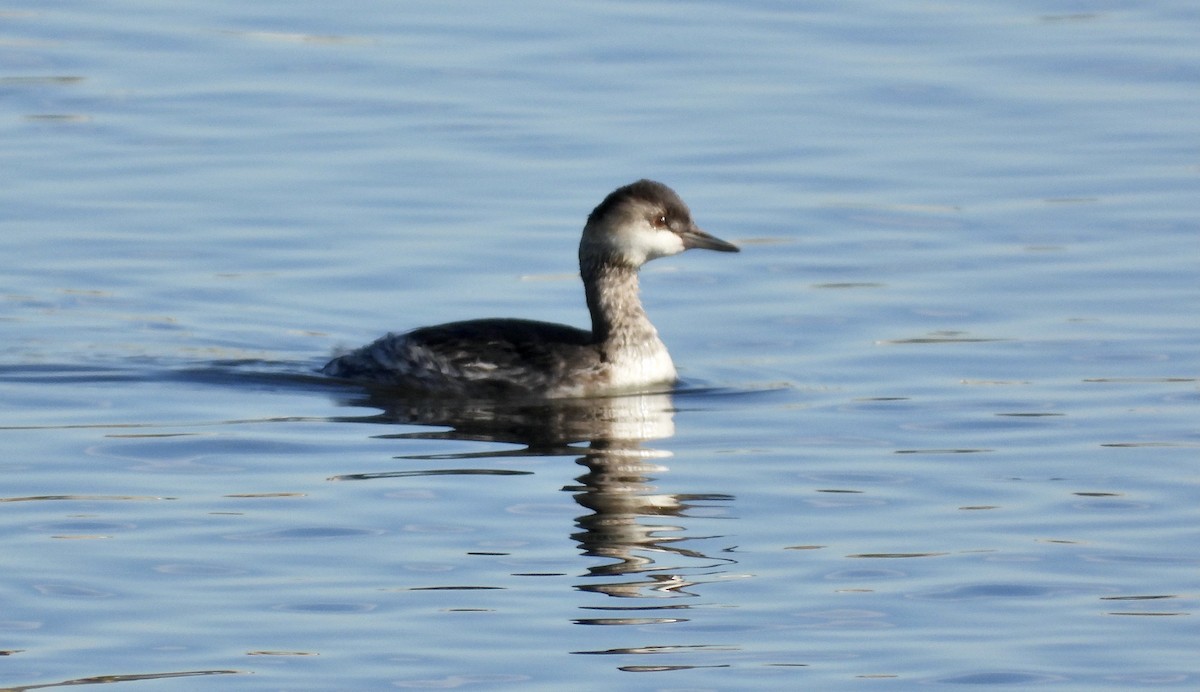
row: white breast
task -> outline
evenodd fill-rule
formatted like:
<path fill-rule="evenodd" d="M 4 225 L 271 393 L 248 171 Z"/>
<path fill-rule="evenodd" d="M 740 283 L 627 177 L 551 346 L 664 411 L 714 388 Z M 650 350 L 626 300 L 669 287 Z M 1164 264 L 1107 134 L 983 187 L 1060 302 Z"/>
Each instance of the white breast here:
<path fill-rule="evenodd" d="M 654 384 L 674 382 L 677 378 L 677 373 L 672 360 L 664 344 L 656 338 L 651 342 L 620 351 L 612 361 L 611 386 L 616 389 L 632 389 Z"/>

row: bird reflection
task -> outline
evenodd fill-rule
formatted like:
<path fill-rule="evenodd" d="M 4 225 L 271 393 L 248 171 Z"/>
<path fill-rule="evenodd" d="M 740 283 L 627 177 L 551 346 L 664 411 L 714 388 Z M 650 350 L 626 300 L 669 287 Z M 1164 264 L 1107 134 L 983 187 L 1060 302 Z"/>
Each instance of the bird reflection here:
<path fill-rule="evenodd" d="M 610 440 L 591 443 L 587 454 L 576 461 L 588 469 L 578 480 L 580 484 L 564 488 L 574 492 L 576 502 L 593 513 L 578 517 L 576 523 L 581 530 L 573 535 L 585 555 L 611 559 L 609 563 L 593 566 L 587 571 L 591 577 L 638 576 L 634 581 L 583 584 L 579 589 L 624 597 L 692 595 L 687 589 L 694 583 L 675 572 L 681 564 L 692 564 L 693 568 L 710 568 L 718 561 L 685 545 L 696 539 L 682 534 L 687 530 L 678 523 L 659 523 L 663 517 L 685 517 L 688 510 L 700 503 L 729 500 L 731 496 L 716 494 L 692 495 L 659 493 L 651 482 L 667 468 L 659 463 L 660 456 L 640 447 L 636 440 Z M 656 521 L 638 521 L 642 517 L 654 517 Z"/>
<path fill-rule="evenodd" d="M 564 488 L 587 513 L 576 518 L 577 532 L 571 534 L 584 555 L 606 560 L 588 568 L 578 590 L 624 598 L 670 598 L 696 595 L 692 589 L 703 581 L 710 581 L 734 560 L 708 554 L 693 546 L 715 536 L 687 536 L 686 519 L 690 510 L 701 506 L 709 516 L 713 507 L 734 499 L 726 494 L 686 494 L 663 492 L 654 485 L 668 469 L 664 462 L 673 454 L 643 444 L 675 435 L 673 394 L 663 393 L 587 399 L 520 402 L 470 401 L 416 401 L 373 391 L 364 398 L 346 403 L 381 408 L 380 415 L 346 420 L 415 424 L 450 428 L 399 433 L 387 437 L 484 441 L 521 444 L 522 449 L 437 456 L 455 459 L 512 456 L 575 456 L 585 472 Z M 632 619 L 610 618 L 577 620 L 583 624 L 645 623 L 646 617 Z M 402 472 L 391 474 L 355 474 L 352 479 L 413 474 Z M 651 608 L 601 607 L 605 610 L 646 610 Z"/>

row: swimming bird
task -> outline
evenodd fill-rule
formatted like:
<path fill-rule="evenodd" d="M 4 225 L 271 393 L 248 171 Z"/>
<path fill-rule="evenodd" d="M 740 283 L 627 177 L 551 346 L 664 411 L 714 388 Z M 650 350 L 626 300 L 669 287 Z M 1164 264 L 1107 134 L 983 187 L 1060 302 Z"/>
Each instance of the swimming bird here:
<path fill-rule="evenodd" d="M 637 271 L 645 262 L 696 248 L 738 253 L 739 248 L 698 228 L 686 204 L 672 189 L 662 183 L 643 179 L 612 191 L 587 217 L 577 254 L 592 326 L 590 331 L 559 324 L 521 319 L 479 319 L 424 327 L 402 334 L 390 333 L 365 346 L 332 359 L 321 371 L 329 376 L 434 395 L 483 398 L 516 397 L 554 398 L 608 395 L 667 387 L 678 379 L 673 361 L 641 304 Z"/>

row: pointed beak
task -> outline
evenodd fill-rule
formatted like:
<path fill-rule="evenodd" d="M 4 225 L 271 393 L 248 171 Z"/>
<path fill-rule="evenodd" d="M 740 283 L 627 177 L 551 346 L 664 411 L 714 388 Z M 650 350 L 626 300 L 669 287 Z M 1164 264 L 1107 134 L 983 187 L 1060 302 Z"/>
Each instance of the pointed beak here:
<path fill-rule="evenodd" d="M 693 224 L 691 227 L 680 233 L 685 249 L 706 249 L 723 252 L 740 252 L 739 248 L 704 231 Z"/>

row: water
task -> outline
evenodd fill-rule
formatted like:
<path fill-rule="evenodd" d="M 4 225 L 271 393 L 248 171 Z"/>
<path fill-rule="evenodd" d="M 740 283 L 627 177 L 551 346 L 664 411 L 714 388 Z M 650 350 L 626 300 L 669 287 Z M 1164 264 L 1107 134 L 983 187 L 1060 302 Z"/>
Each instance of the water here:
<path fill-rule="evenodd" d="M 1198 568 L 1200 282 L 1196 281 L 1200 13 L 1188 3 L 704 3 L 526 3 L 490 14 L 467 4 L 157 3 L 39 3 L 0 10 L 0 255 L 3 259 L 0 364 L 0 555 L 0 685 L 20 689 L 89 682 L 141 689 L 810 689 L 911 688 L 1194 689 Z M 704 228 L 744 246 L 739 256 L 697 252 L 648 265 L 642 281 L 647 304 L 686 380 L 675 394 L 563 404 L 458 406 L 369 396 L 313 375 L 329 353 L 391 331 L 452 319 L 506 315 L 585 323 L 573 259 L 582 218 L 611 188 L 646 175 L 675 186 Z"/>

